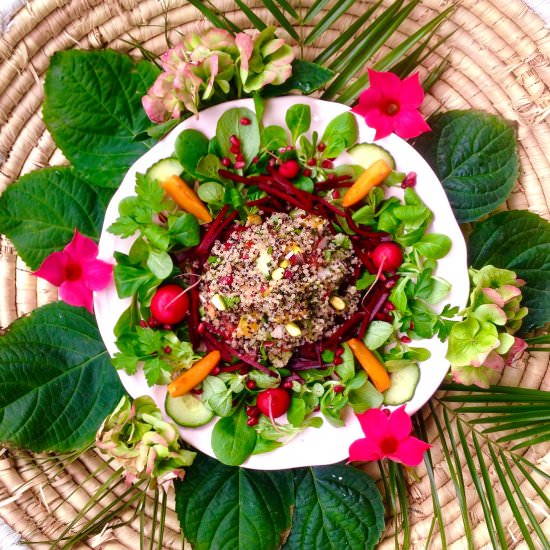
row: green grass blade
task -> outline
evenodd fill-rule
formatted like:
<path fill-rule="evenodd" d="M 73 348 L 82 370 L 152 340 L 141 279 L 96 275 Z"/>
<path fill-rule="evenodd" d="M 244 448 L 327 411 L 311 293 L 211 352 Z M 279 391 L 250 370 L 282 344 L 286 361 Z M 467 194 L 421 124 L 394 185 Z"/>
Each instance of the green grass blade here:
<path fill-rule="evenodd" d="M 383 0 L 378 0 L 377 2 L 367 9 L 364 13 L 360 15 L 348 29 L 341 34 L 324 50 L 315 58 L 314 63 L 323 64 L 334 55 L 342 51 L 345 45 L 355 34 L 378 8 L 382 3 Z"/>
<path fill-rule="evenodd" d="M 163 489 L 162 491 L 162 495 L 161 510 L 160 514 L 158 535 L 157 544 L 157 549 L 159 550 L 163 548 L 164 534 L 165 530 L 166 518 L 168 499 L 167 491 Z"/>
<path fill-rule="evenodd" d="M 546 434 L 533 439 L 523 442 L 512 447 L 512 450 L 517 450 L 523 448 L 532 446 L 536 445 L 550 441 L 550 434 Z"/>
<path fill-rule="evenodd" d="M 231 32 L 240 32 L 241 29 L 232 22 L 221 12 L 215 8 L 213 9 L 209 7 L 201 0 L 189 0 L 189 3 L 202 13 L 214 27 L 222 28 Z"/>
<path fill-rule="evenodd" d="M 550 499 L 536 482 L 534 479 L 521 463 L 521 460 L 516 456 L 512 455 L 512 459 L 515 465 L 521 472 L 525 478 L 536 492 L 541 499 L 543 501 L 547 508 L 550 508 Z"/>
<path fill-rule="evenodd" d="M 530 550 L 535 550 L 535 547 L 527 527 L 514 497 L 514 494 L 511 489 L 507 479 L 502 469 L 497 456 L 492 446 L 493 445 L 488 445 L 489 450 L 495 471 L 499 479 L 502 488 L 506 496 L 507 502 L 511 510 L 523 536 L 524 540 L 527 544 Z M 513 472 L 511 476 L 513 478 Z"/>
<path fill-rule="evenodd" d="M 429 548 L 429 540 L 431 540 L 432 533 L 436 523 L 438 525 L 442 548 L 446 548 L 445 524 L 443 520 L 441 506 L 434 473 L 431 452 L 429 448 L 424 455 L 424 461 L 430 483 L 433 509 L 434 513 L 434 520 L 431 527 L 429 536 L 426 544 L 426 548 Z M 413 418 L 415 429 L 423 440 L 427 441 L 428 437 L 424 421 L 420 413 Z"/>
<path fill-rule="evenodd" d="M 539 523 L 527 501 L 520 486 L 515 477 L 512 469 L 505 455 L 501 449 L 499 453 L 501 461 L 505 469 L 509 479 L 513 487 L 515 493 L 528 519 L 531 526 L 536 533 L 544 547 L 550 548 L 550 543 L 540 527 Z"/>
<path fill-rule="evenodd" d="M 355 0 L 342 0 L 337 2 L 333 8 L 327 12 L 325 16 L 317 23 L 305 39 L 304 44 L 308 45 L 312 43 L 336 22 L 341 16 L 347 12 L 348 8 L 352 6 L 355 2 Z"/>
<path fill-rule="evenodd" d="M 396 0 L 377 17 L 344 51 L 339 52 L 337 57 L 330 63 L 329 68 L 336 71 L 347 68 L 350 70 L 351 64 L 356 69 L 360 69 L 373 54 L 368 52 L 374 42 L 380 41 L 379 37 L 385 30 L 389 28 L 391 23 L 398 13 L 404 1 L 405 0 Z M 391 35 L 400 23 L 400 21 L 395 28 L 388 33 L 387 37 Z M 364 56 L 364 52 L 368 53 Z"/>
<path fill-rule="evenodd" d="M 290 14 L 293 18 L 298 20 L 299 19 L 299 15 L 298 14 L 291 4 L 285 0 L 277 0 L 277 3 L 281 6 L 283 10 Z"/>
<path fill-rule="evenodd" d="M 431 402 L 428 402 L 436 425 L 451 477 L 459 503 L 464 529 L 469 550 L 473 550 L 473 542 L 472 530 L 468 513 L 468 504 L 466 498 L 465 484 L 457 446 L 453 431 L 452 425 L 446 410 L 444 409 L 443 413 L 446 430 L 444 430 Z M 454 464 L 446 442 L 446 436 L 448 436 L 454 459 Z"/>
<path fill-rule="evenodd" d="M 290 22 L 275 4 L 272 0 L 262 0 L 262 2 L 266 8 L 273 16 L 281 26 L 288 34 L 298 42 L 300 42 L 300 38 L 295 29 L 293 23 Z"/>
<path fill-rule="evenodd" d="M 392 67 L 416 44 L 424 38 L 434 33 L 437 28 L 450 14 L 454 10 L 454 6 L 450 6 L 423 26 L 380 59 L 373 67 L 376 70 L 380 71 L 387 70 Z"/>
<path fill-rule="evenodd" d="M 254 27 L 260 31 L 264 30 L 267 26 L 245 3 L 241 0 L 234 0 L 240 9 L 246 16 L 254 26 Z"/>
<path fill-rule="evenodd" d="M 464 435 L 460 422 L 457 419 L 457 429 L 462 446 L 467 465 L 473 482 L 475 486 L 484 514 L 486 527 L 494 549 L 500 548 L 498 543 L 499 537 L 498 529 L 495 529 L 494 517 L 492 514 L 493 510 L 490 506 L 488 496 L 484 489 L 482 482 L 477 472 L 477 468 L 474 462 L 473 457 L 469 450 L 468 443 Z M 490 484 L 488 488 L 492 491 Z M 506 548 L 506 545 L 501 548 Z M 498 510 L 496 512 L 498 515 Z"/>
<path fill-rule="evenodd" d="M 329 2 L 329 0 L 316 0 L 312 5 L 306 14 L 303 21 L 305 23 L 307 23 L 313 19 Z"/>
<path fill-rule="evenodd" d="M 388 475 L 383 466 L 382 462 L 379 459 L 378 466 L 384 490 L 384 498 L 389 508 L 390 507 L 390 503 L 393 496 L 390 492 L 388 481 Z"/>
<path fill-rule="evenodd" d="M 394 48 L 373 66 L 373 70 L 384 71 L 392 69 L 393 65 L 403 57 L 409 49 L 413 47 L 417 42 L 436 28 L 448 14 L 452 8 L 448 8 L 404 41 Z M 340 102 L 348 104 L 354 101 L 361 91 L 368 83 L 368 74 L 364 73 L 352 85 L 348 86 L 342 94 L 337 98 Z"/>
<path fill-rule="evenodd" d="M 403 467 L 398 464 L 396 468 L 397 476 L 397 484 L 399 504 L 401 522 L 401 526 L 403 534 L 403 539 L 401 547 L 402 550 L 408 550 L 410 547 L 410 525 L 409 518 L 408 495 L 408 487 L 403 472 Z"/>
<path fill-rule="evenodd" d="M 159 490 L 156 486 L 153 499 L 153 510 L 151 520 L 151 530 L 150 535 L 149 550 L 154 550 L 154 545 L 156 530 L 158 521 L 159 497 L 160 499 Z"/>

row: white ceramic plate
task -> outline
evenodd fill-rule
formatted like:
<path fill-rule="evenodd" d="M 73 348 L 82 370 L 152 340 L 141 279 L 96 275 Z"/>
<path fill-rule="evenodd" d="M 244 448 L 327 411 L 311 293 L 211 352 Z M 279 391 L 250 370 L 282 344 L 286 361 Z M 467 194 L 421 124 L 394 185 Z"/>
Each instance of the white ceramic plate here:
<path fill-rule="evenodd" d="M 441 184 L 427 163 L 411 146 L 394 134 L 377 142 L 395 157 L 397 170 L 417 173 L 417 192 L 435 215 L 430 231 L 447 234 L 454 242 L 451 251 L 439 264 L 437 275 L 452 283 L 451 295 L 443 301 L 462 308 L 466 305 L 469 289 L 465 243 Z M 316 465 L 330 464 L 347 459 L 349 444 L 364 435 L 355 416 L 350 409 L 345 418 L 345 427 L 335 428 L 326 421 L 320 429 L 309 428 L 275 451 L 250 457 L 242 466 L 258 469 L 280 469 Z M 253 100 L 245 99 L 217 105 L 200 113 L 200 117 L 187 119 L 138 160 L 129 170 L 111 201 L 107 210 L 100 242 L 100 258 L 112 262 L 114 251 L 128 252 L 133 239 L 121 239 L 105 231 L 118 218 L 118 204 L 124 197 L 134 194 L 136 173 L 145 171 L 158 160 L 172 155 L 177 136 L 185 129 L 193 128 L 201 131 L 209 138 L 214 135 L 218 118 L 229 108 L 245 106 L 253 110 Z M 424 405 L 440 385 L 449 367 L 445 359 L 446 345 L 435 339 L 412 343 L 431 350 L 431 358 L 420 365 L 421 376 L 414 396 L 405 409 L 411 414 Z M 264 125 L 278 124 L 284 126 L 285 113 L 292 104 L 301 103 L 310 105 L 312 114 L 312 129 L 322 133 L 329 120 L 348 109 L 345 105 L 304 97 L 290 96 L 272 99 L 267 102 L 264 117 Z M 113 282 L 109 287 L 95 294 L 94 301 L 96 315 L 101 335 L 110 354 L 114 355 L 117 351 L 113 329 L 122 312 L 129 306 L 130 299 L 119 299 Z M 132 377 L 119 372 L 123 384 L 132 398 L 149 393 L 163 412 L 166 386 L 148 387 L 142 372 Z M 206 454 L 214 456 L 209 439 L 214 422 L 199 428 L 181 428 L 182 437 L 190 444 Z M 375 134 L 358 116 L 359 142 L 372 142 Z"/>

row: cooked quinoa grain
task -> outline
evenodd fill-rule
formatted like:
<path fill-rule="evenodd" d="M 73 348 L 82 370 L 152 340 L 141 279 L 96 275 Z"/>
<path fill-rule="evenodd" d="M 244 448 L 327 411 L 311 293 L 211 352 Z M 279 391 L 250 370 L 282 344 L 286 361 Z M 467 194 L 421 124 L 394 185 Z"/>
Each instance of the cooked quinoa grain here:
<path fill-rule="evenodd" d="M 258 216 L 248 220 L 246 226 L 236 228 L 225 242 L 217 241 L 212 248 L 200 288 L 200 296 L 205 318 L 220 332 L 224 334 L 231 345 L 256 357 L 262 351 L 275 367 L 282 367 L 287 363 L 295 349 L 307 342 L 314 342 L 329 335 L 357 309 L 360 296 L 355 286 L 353 271 L 357 262 L 348 237 L 342 234 L 331 234 L 327 220 L 298 211 L 294 216 L 281 213 L 272 215 L 264 221 Z"/>

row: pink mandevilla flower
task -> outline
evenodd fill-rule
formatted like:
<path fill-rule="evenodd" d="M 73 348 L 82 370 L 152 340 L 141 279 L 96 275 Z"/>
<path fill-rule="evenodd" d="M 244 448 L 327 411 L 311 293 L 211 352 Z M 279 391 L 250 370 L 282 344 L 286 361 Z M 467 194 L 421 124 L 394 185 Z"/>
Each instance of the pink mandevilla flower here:
<path fill-rule="evenodd" d="M 113 266 L 106 262 L 97 259 L 98 247 L 94 241 L 84 236 L 75 229 L 74 236 L 68 245 L 61 251 L 54 252 L 45 259 L 40 267 L 34 274 L 46 280 L 59 288 L 59 295 L 62 300 L 71 305 L 85 307 L 93 314 L 93 301 L 92 292 L 106 287 L 111 281 Z"/>
<path fill-rule="evenodd" d="M 419 81 L 418 72 L 402 80 L 392 72 L 379 72 L 369 69 L 368 71 L 370 86 L 360 95 L 358 104 L 353 107 L 352 111 L 364 117 L 367 125 L 376 130 L 375 141 L 389 135 L 393 132 L 405 139 L 413 138 L 431 129 L 418 110 L 424 98 L 424 92 Z"/>
<path fill-rule="evenodd" d="M 371 461 L 385 458 L 402 463 L 407 466 L 417 466 L 422 461 L 424 452 L 432 446 L 411 435 L 412 427 L 411 419 L 405 411 L 405 405 L 390 413 L 380 409 L 371 409 L 357 416 L 366 437 L 352 443 L 349 450 L 349 461 Z"/>

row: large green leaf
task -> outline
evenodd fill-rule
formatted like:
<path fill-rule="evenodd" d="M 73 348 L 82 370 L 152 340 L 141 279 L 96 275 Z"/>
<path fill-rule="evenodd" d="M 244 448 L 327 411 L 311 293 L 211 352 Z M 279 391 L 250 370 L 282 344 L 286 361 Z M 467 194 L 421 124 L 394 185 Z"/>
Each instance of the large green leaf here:
<path fill-rule="evenodd" d="M 523 323 L 523 329 L 528 330 L 541 326 L 550 321 L 550 223 L 537 215 L 527 211 L 506 211 L 495 215 L 476 225 L 468 241 L 469 262 L 473 267 L 480 268 L 485 265 L 491 265 L 512 270 L 527 283 L 522 289 L 523 298 L 522 305 L 528 306 L 529 312 Z"/>
<path fill-rule="evenodd" d="M 187 469 L 185 481 L 175 483 L 176 493 L 176 509 L 183 532 L 195 550 L 216 550 L 220 549 L 243 550 L 273 550 L 279 547 L 282 533 L 291 526 L 291 508 L 294 503 L 292 471 L 260 471 L 226 466 L 200 453 L 191 467 Z"/>
<path fill-rule="evenodd" d="M 44 119 L 56 143 L 75 167 L 86 176 L 89 181 L 101 186 L 118 187 L 120 180 L 131 164 L 151 147 L 154 142 L 144 134 L 151 124 L 141 105 L 141 99 L 155 80 L 159 69 L 152 63 L 145 61 L 134 62 L 129 56 L 108 50 L 100 51 L 69 50 L 55 53 L 52 57 L 45 79 L 45 100 L 43 110 Z"/>
<path fill-rule="evenodd" d="M 374 548 L 378 542 L 384 528 L 384 509 L 380 494 L 374 483 L 365 473 L 348 466 L 336 465 L 304 469 L 297 472 L 297 483 L 296 506 L 293 521 L 293 528 L 284 547 L 285 550 L 309 550 L 346 548 L 352 550 L 362 550 Z"/>
<path fill-rule="evenodd" d="M 514 126 L 498 116 L 479 111 L 467 110 L 465 111 L 449 111 L 432 117 L 429 122 L 433 130 L 417 139 L 415 146 L 428 161 L 440 179 L 444 187 L 458 221 L 462 223 L 475 220 L 493 211 L 506 200 L 512 190 L 518 175 L 519 161 L 516 143 L 516 134 Z"/>
<path fill-rule="evenodd" d="M 10 186 L 0 197 L 0 231 L 9 237 L 16 247 L 19 254 L 31 269 L 37 269 L 45 258 L 51 253 L 64 247 L 71 239 L 76 227 L 82 234 L 95 239 L 99 238 L 107 201 L 110 197 L 110 190 L 97 189 L 78 176 L 71 167 L 59 167 L 40 170 L 24 176 Z"/>
<path fill-rule="evenodd" d="M 28 317 L 15 321 L 6 334 L 0 338 L 0 441 L 36 451 L 50 450 L 67 451 L 81 448 L 94 440 L 95 433 L 102 421 L 112 410 L 123 394 L 123 390 L 116 372 L 110 362 L 93 317 L 84 308 L 74 308 L 59 301 L 37 309 Z"/>

